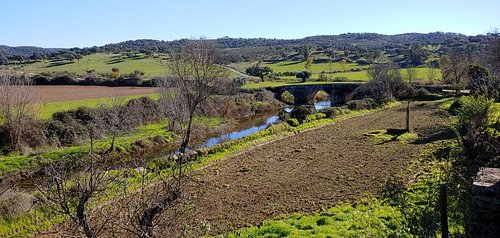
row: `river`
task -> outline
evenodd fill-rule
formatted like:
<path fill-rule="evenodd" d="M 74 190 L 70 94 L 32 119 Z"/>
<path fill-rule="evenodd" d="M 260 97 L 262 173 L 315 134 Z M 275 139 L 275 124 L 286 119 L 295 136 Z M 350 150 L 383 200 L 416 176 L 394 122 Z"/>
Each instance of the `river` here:
<path fill-rule="evenodd" d="M 251 123 L 243 122 L 235 126 L 231 132 L 226 132 L 220 135 L 209 138 L 202 143 L 194 147 L 196 149 L 204 147 L 208 147 L 216 145 L 224 142 L 230 140 L 235 140 L 249 135 L 266 129 L 271 125 L 277 123 L 279 120 L 278 113 L 275 113 L 263 118 L 259 118 L 249 121 Z M 315 105 L 316 110 L 320 110 L 326 108 L 331 107 L 331 101 L 327 100 L 327 101 L 316 102 Z M 289 105 L 285 109 L 285 111 L 290 112 L 294 107 Z"/>

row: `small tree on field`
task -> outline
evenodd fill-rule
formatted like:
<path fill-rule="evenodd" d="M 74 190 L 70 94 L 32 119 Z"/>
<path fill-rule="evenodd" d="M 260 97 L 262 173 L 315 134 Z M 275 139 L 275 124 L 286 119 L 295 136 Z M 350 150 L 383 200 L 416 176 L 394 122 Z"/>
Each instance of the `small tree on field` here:
<path fill-rule="evenodd" d="M 311 75 L 312 74 L 308 71 L 303 71 L 301 72 L 300 72 L 296 74 L 296 78 L 298 78 L 302 79 L 302 82 L 306 82 L 308 78 L 309 79 Z"/>
<path fill-rule="evenodd" d="M 264 82 L 264 77 L 272 73 L 274 71 L 269 67 L 267 66 L 261 67 L 260 64 L 256 64 L 246 69 L 246 74 L 253 76 L 255 76 L 261 78 L 262 82 Z"/>
<path fill-rule="evenodd" d="M 436 69 L 431 65 L 427 65 L 428 68 L 427 73 L 427 79 L 430 81 L 435 80 L 436 76 Z"/>
<path fill-rule="evenodd" d="M 345 59 L 344 59 L 340 61 L 340 67 L 341 67 L 343 72 L 346 72 L 347 70 L 347 63 Z"/>
<path fill-rule="evenodd" d="M 399 68 L 391 65 L 383 65 L 371 65 L 367 73 L 370 80 L 367 84 L 360 88 L 360 90 L 365 90 L 367 94 L 375 100 L 379 104 L 383 104 L 388 102 L 396 98 L 402 97 L 405 93 L 405 89 L 406 87 L 400 72 Z"/>
<path fill-rule="evenodd" d="M 120 77 L 120 72 L 119 68 L 114 67 L 113 69 L 112 67 L 112 72 L 111 77 L 114 79 L 116 79 Z"/>
<path fill-rule="evenodd" d="M 309 45 L 304 45 L 301 50 L 302 55 L 303 57 L 303 61 L 305 61 L 310 58 L 312 51 L 312 47 Z"/>
<path fill-rule="evenodd" d="M 452 49 L 449 54 L 441 57 L 441 61 L 442 75 L 444 80 L 452 84 L 455 90 L 455 96 L 459 96 L 461 90 L 465 87 L 467 79 L 468 79 L 467 75 L 468 67 L 470 63 L 467 57 L 463 52 L 458 49 Z"/>
<path fill-rule="evenodd" d="M 307 71 L 312 73 L 312 58 L 310 57 L 308 58 L 307 58 L 305 62 L 304 67 Z"/>
<path fill-rule="evenodd" d="M 197 109 L 202 104 L 211 96 L 217 92 L 222 79 L 227 77 L 227 70 L 220 66 L 221 59 L 214 42 L 206 39 L 201 39 L 197 40 L 189 40 L 173 51 L 171 55 L 170 70 L 175 77 L 162 85 L 169 86 L 176 96 L 180 97 L 182 104 L 178 113 L 187 115 L 186 127 L 183 134 L 183 138 L 179 150 L 181 153 L 185 153 L 190 141 L 194 117 Z"/>

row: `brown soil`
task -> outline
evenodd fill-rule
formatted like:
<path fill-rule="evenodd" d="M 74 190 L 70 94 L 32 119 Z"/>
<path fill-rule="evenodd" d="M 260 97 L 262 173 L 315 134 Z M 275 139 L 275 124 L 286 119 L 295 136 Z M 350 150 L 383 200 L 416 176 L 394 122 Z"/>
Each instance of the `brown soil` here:
<path fill-rule="evenodd" d="M 368 194 L 376 194 L 388 177 L 403 172 L 412 160 L 416 158 L 428 142 L 427 138 L 439 132 L 449 124 L 449 119 L 432 103 L 415 103 L 411 117 L 412 127 L 419 135 L 421 139 L 415 143 L 405 144 L 395 141 L 379 143 L 362 134 L 375 130 L 393 128 L 404 128 L 405 108 L 402 106 L 340 121 L 334 124 L 311 130 L 260 146 L 235 156 L 212 164 L 203 169 L 193 172 L 192 181 L 187 185 L 180 204 L 162 215 L 162 221 L 171 221 L 175 210 L 183 212 L 173 228 L 157 228 L 157 236 L 162 237 L 197 236 L 220 234 L 284 214 L 296 212 L 311 212 L 330 207 L 341 202 L 347 202 L 357 200 Z M 114 230 L 115 235 L 122 236 L 119 231 Z"/>
<path fill-rule="evenodd" d="M 157 89 L 153 87 L 117 87 L 95 86 L 32 86 L 35 94 L 37 98 L 42 102 L 52 102 L 72 100 L 76 100 L 96 98 L 102 98 L 120 96 L 138 95 L 145 94 L 150 94 L 157 93 Z"/>

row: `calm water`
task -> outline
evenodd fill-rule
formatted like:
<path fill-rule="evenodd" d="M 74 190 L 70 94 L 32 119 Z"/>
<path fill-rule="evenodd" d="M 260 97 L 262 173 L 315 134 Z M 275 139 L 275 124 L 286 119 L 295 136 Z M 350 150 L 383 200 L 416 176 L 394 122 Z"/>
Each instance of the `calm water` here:
<path fill-rule="evenodd" d="M 223 134 L 219 136 L 212 137 L 207 140 L 203 143 L 195 147 L 196 148 L 208 147 L 216 145 L 229 140 L 235 140 L 249 135 L 266 129 L 271 125 L 277 123 L 279 120 L 278 113 L 274 113 L 276 114 L 271 115 L 264 120 L 256 120 L 251 123 L 252 124 L 240 126 L 235 127 L 235 131 Z M 315 102 L 315 109 L 319 110 L 330 107 L 331 103 L 328 99 L 327 101 Z M 293 106 L 287 106 L 284 111 L 290 112 L 293 108 Z"/>

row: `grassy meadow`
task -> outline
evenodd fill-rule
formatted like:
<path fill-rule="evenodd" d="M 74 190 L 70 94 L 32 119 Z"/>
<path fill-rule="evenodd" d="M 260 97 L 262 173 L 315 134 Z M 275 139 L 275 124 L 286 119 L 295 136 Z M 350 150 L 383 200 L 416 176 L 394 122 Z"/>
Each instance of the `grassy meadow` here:
<path fill-rule="evenodd" d="M 343 66 L 338 62 L 334 62 L 332 63 L 313 63 L 311 66 L 311 70 L 313 73 L 317 73 L 335 71 L 341 71 L 355 69 L 365 69 L 369 67 L 368 65 L 360 65 L 353 63 L 347 63 Z M 287 72 L 285 71 L 294 72 L 302 71 L 306 70 L 305 68 L 305 62 L 301 61 L 284 61 L 276 63 L 266 63 L 262 66 L 268 66 L 273 69 L 274 72 Z"/>
<path fill-rule="evenodd" d="M 66 60 L 60 61 L 51 60 L 25 64 L 19 68 L 27 72 L 39 73 L 48 72 L 65 71 L 82 75 L 85 75 L 87 71 L 94 70 L 98 73 L 112 73 L 111 69 L 115 67 L 120 69 L 120 74 L 126 74 L 134 72 L 134 70 L 139 70 L 144 71 L 146 77 L 152 77 L 170 74 L 165 60 L 161 60 L 160 58 L 146 57 L 144 55 L 140 54 L 135 57 L 130 57 L 120 54 L 97 53 L 85 56 L 82 59 L 71 62 Z"/>
<path fill-rule="evenodd" d="M 109 97 L 107 98 L 99 98 L 76 100 L 70 100 L 57 102 L 53 102 L 41 103 L 37 105 L 38 116 L 42 119 L 48 119 L 56 112 L 72 110 L 76 109 L 80 107 L 87 107 L 94 108 L 102 106 L 104 107 L 109 106 L 113 103 L 114 97 Z M 123 102 L 127 102 L 129 100 L 142 97 L 149 97 L 152 99 L 159 99 L 159 94 L 146 94 L 142 95 L 135 95 L 123 97 L 124 98 Z"/>
<path fill-rule="evenodd" d="M 132 57 L 129 57 L 123 54 L 98 53 L 85 56 L 79 60 L 70 61 L 64 60 L 49 60 L 12 66 L 16 69 L 32 73 L 55 72 L 68 72 L 80 75 L 85 75 L 88 71 L 93 70 L 97 73 L 101 74 L 112 73 L 111 69 L 115 67 L 119 69 L 121 74 L 129 74 L 137 70 L 143 71 L 146 78 L 151 78 L 161 76 L 169 75 L 170 73 L 168 65 L 168 61 L 164 59 L 165 55 L 161 55 L 153 57 L 147 57 L 142 54 L 138 54 Z M 229 78 L 237 77 L 237 75 L 229 71 Z"/>

